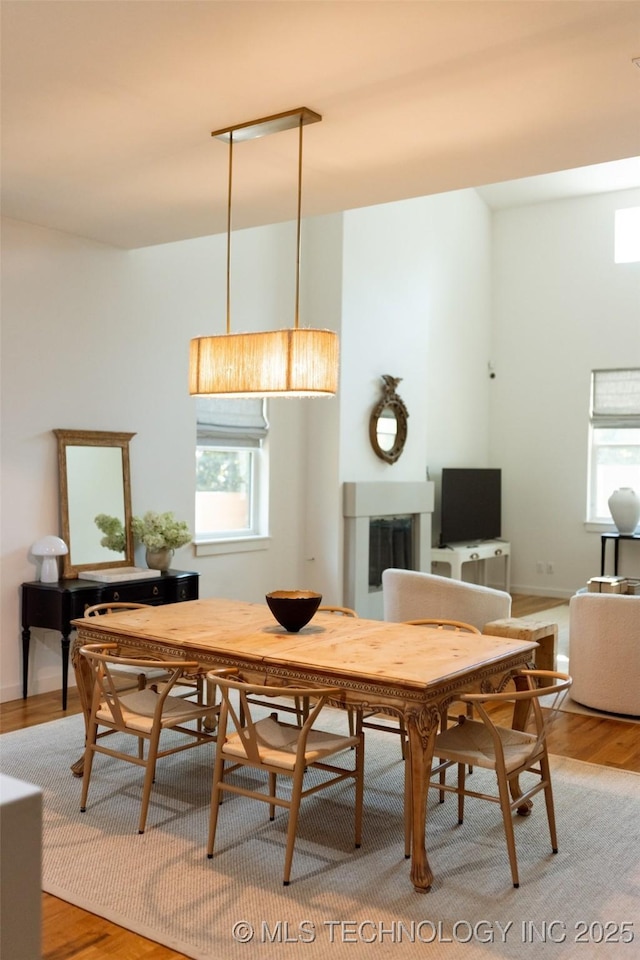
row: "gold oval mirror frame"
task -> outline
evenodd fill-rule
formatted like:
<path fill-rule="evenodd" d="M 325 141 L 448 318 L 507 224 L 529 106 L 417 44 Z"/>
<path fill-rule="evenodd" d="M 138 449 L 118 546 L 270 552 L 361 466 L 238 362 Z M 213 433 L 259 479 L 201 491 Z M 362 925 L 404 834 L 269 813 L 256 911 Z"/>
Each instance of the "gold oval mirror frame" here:
<path fill-rule="evenodd" d="M 395 391 L 402 378 L 395 378 L 389 375 L 382 375 L 382 398 L 372 410 L 369 423 L 369 431 L 372 448 L 378 457 L 391 464 L 396 462 L 403 451 L 406 442 L 408 429 L 408 412 L 404 403 Z"/>

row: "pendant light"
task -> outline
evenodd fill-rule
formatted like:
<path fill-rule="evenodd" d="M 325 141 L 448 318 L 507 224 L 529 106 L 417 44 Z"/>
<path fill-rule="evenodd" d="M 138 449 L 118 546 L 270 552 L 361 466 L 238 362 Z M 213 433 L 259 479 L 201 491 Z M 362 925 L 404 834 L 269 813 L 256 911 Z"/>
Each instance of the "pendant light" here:
<path fill-rule="evenodd" d="M 337 392 L 338 376 L 338 337 L 336 331 L 301 327 L 299 322 L 301 222 L 302 150 L 304 125 L 320 121 L 320 115 L 305 107 L 213 132 L 212 136 L 229 143 L 228 203 L 227 210 L 226 329 L 226 334 L 192 339 L 190 348 L 189 393 L 198 396 L 213 395 L 231 397 L 313 397 L 332 396 Z M 298 126 L 299 132 L 298 167 L 296 276 L 294 323 L 293 328 L 247 333 L 231 333 L 230 316 L 230 268 L 233 147 L 235 142 L 252 139 Z"/>

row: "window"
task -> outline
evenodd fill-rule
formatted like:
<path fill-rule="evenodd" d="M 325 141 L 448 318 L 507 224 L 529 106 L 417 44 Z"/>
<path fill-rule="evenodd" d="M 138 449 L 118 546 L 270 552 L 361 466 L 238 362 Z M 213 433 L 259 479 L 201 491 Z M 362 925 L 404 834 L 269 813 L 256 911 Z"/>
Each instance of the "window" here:
<path fill-rule="evenodd" d="M 268 430 L 264 399 L 196 398 L 197 423 L 195 520 L 196 540 L 200 542 L 266 536 L 266 453 L 263 446 Z"/>
<path fill-rule="evenodd" d="M 589 459 L 588 506 L 587 521 L 611 523 L 611 517 L 607 501 L 612 492 L 619 487 L 626 486 L 640 490 L 640 369 L 622 369 L 618 370 L 597 370 L 592 372 Z"/>

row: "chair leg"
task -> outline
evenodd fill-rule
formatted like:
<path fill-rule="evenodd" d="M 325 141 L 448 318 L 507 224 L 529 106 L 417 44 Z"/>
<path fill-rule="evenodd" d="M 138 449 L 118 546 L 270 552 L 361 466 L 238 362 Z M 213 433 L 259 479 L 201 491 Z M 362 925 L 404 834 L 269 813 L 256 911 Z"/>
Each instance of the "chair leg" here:
<path fill-rule="evenodd" d="M 464 793 L 466 780 L 465 765 L 460 763 L 457 765 L 458 775 L 458 824 L 462 826 L 464 818 L 464 807 L 465 795 Z"/>
<path fill-rule="evenodd" d="M 404 761 L 406 757 L 406 743 L 407 739 L 406 730 L 404 720 L 401 716 L 399 719 L 399 726 L 401 745 L 401 756 Z"/>
<path fill-rule="evenodd" d="M 290 875 L 294 849 L 303 782 L 304 772 L 304 767 L 299 767 L 296 771 L 293 779 L 290 805 L 289 812 L 289 818 L 283 880 L 283 885 L 287 886 L 290 882 Z"/>
<path fill-rule="evenodd" d="M 224 778 L 224 760 L 220 754 L 216 754 L 213 777 L 210 811 L 207 855 L 210 860 L 213 856 L 213 852 L 217 825 L 218 815 L 222 792 L 220 785 Z"/>
<path fill-rule="evenodd" d="M 269 772 L 269 790 L 270 796 L 275 798 L 276 794 L 277 780 L 277 776 L 275 772 Z M 269 817 L 270 821 L 274 821 L 275 817 L 275 804 L 269 804 Z"/>
<path fill-rule="evenodd" d="M 519 880 L 512 815 L 510 793 L 508 783 L 500 777 L 498 777 L 498 785 L 501 811 L 502 811 L 505 832 L 513 885 L 515 888 L 519 888 Z"/>
<path fill-rule="evenodd" d="M 360 738 L 358 746 L 356 747 L 355 766 L 356 775 L 355 780 L 355 847 L 360 849 L 362 836 L 363 805 L 364 789 L 364 738 L 360 730 Z"/>
<path fill-rule="evenodd" d="M 92 748 L 96 741 L 97 737 L 97 724 L 91 725 L 87 734 L 83 765 L 83 779 L 80 806 L 80 812 L 86 812 L 86 804 L 88 793 L 94 754 L 94 750 Z"/>
<path fill-rule="evenodd" d="M 407 754 L 404 764 L 404 855 L 406 859 L 410 859 L 411 855 L 412 825 L 412 792 L 411 769 L 410 759 L 407 750 Z"/>
<path fill-rule="evenodd" d="M 215 683 L 209 679 L 207 677 L 204 682 L 203 698 L 205 703 L 213 709 L 216 705 L 216 700 L 217 688 Z M 215 731 L 217 723 L 217 713 L 206 715 L 203 724 L 205 731 L 211 734 Z"/>
<path fill-rule="evenodd" d="M 139 834 L 144 833 L 150 796 L 155 777 L 155 770 L 161 730 L 157 729 L 152 735 L 148 745 L 148 750 L 145 775 L 140 819 L 139 824 Z"/>
<path fill-rule="evenodd" d="M 294 701 L 294 705 L 297 727 L 302 727 L 309 714 L 309 698 L 307 697 L 299 698 L 301 697 L 296 697 Z"/>
<path fill-rule="evenodd" d="M 473 719 L 473 705 L 468 702 L 466 710 L 466 715 L 468 719 Z M 473 773 L 473 766 L 469 764 L 468 769 L 468 773 L 471 774 Z"/>
<path fill-rule="evenodd" d="M 553 854 L 558 853 L 558 846 L 554 806 L 549 763 L 548 756 L 541 757 L 541 770 L 543 779 L 546 783 L 544 790 L 545 802 L 548 822 L 552 849 Z"/>
<path fill-rule="evenodd" d="M 440 729 L 443 733 L 447 729 L 448 723 L 448 708 L 446 707 L 441 711 L 440 720 Z M 440 784 L 445 784 L 446 780 L 446 768 L 440 769 L 439 778 Z M 440 790 L 438 794 L 440 805 L 445 802 L 445 790 Z M 442 762 L 441 758 L 437 758 L 437 764 Z"/>
<path fill-rule="evenodd" d="M 444 784 L 446 780 L 446 767 L 440 770 L 439 776 L 439 780 L 440 784 Z M 445 791 L 440 789 L 438 794 L 439 798 L 439 803 L 443 804 L 445 801 Z M 440 758 L 438 758 L 438 762 L 442 762 Z"/>

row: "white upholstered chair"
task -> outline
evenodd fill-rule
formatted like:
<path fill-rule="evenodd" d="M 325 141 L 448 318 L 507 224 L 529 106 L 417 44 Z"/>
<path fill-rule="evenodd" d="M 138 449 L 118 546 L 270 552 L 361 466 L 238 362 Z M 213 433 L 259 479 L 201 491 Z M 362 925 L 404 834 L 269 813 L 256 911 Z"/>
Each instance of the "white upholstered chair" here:
<path fill-rule="evenodd" d="M 480 631 L 490 621 L 511 617 L 511 596 L 504 591 L 421 572 L 389 568 L 382 573 L 384 621 L 400 622 L 428 618 L 461 620 L 474 626 Z"/>
<path fill-rule="evenodd" d="M 640 716 L 640 596 L 591 593 L 580 593 L 570 599 L 569 664 L 573 681 L 570 697 L 579 703 L 597 710 L 632 716 Z"/>

